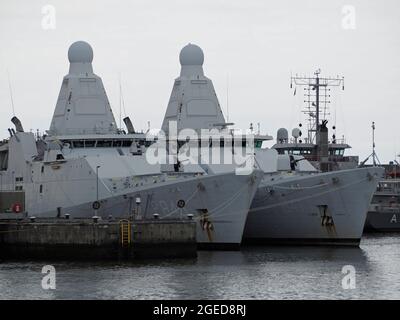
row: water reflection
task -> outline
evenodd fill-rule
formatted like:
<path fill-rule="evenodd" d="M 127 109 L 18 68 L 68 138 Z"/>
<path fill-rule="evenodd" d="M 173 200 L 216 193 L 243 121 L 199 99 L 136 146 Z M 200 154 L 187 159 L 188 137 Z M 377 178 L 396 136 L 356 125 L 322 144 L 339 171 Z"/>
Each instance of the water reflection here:
<path fill-rule="evenodd" d="M 121 263 L 26 262 L 0 262 L 0 299 L 7 299 L 195 299 L 343 299 L 374 298 L 389 299 L 400 298 L 400 236 L 369 236 L 362 240 L 360 248 L 329 247 L 244 247 L 242 251 L 232 252 L 200 251 L 197 259 L 161 260 Z M 57 271 L 57 290 L 47 290 L 41 289 L 41 269 L 44 264 L 53 264 Z M 341 285 L 343 277 L 342 268 L 346 265 L 353 265 L 356 270 L 356 290 L 344 290 Z"/>

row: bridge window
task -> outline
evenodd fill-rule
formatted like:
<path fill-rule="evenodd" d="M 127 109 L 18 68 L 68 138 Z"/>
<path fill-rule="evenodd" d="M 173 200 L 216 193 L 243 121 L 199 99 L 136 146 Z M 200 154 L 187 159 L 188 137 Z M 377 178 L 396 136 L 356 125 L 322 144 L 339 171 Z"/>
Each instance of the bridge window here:
<path fill-rule="evenodd" d="M 132 143 L 132 141 L 128 140 L 124 140 L 122 144 L 122 147 L 130 147 Z"/>
<path fill-rule="evenodd" d="M 330 153 L 331 155 L 340 156 L 344 155 L 344 149 L 334 149 L 330 151 Z"/>
<path fill-rule="evenodd" d="M 121 147 L 122 143 L 122 141 L 120 140 L 114 140 L 113 143 L 113 147 Z"/>
<path fill-rule="evenodd" d="M 72 144 L 74 148 L 83 148 L 84 146 L 84 140 L 79 140 L 77 141 L 72 141 Z"/>
<path fill-rule="evenodd" d="M 64 141 L 64 143 L 70 143 L 73 148 L 96 148 L 94 147 L 101 148 L 122 147 L 130 147 L 132 143 L 132 140 L 76 140 L 72 141 Z M 140 143 L 150 145 L 151 141 L 148 142 L 150 143 L 142 142 Z"/>
<path fill-rule="evenodd" d="M 85 140 L 85 148 L 91 148 L 95 147 L 95 145 L 96 141 L 94 140 Z"/>
<path fill-rule="evenodd" d="M 112 140 L 98 140 L 96 146 L 97 148 L 101 148 L 112 147 Z"/>

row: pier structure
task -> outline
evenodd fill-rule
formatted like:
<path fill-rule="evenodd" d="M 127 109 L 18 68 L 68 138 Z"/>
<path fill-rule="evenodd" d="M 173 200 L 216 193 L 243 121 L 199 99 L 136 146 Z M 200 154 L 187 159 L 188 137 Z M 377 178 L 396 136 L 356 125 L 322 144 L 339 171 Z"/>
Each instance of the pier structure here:
<path fill-rule="evenodd" d="M 43 218 L 39 219 L 34 217 L 26 218 L 17 217 L 13 219 L 6 218 L 5 214 L 0 214 L 0 230 L 0 259 L 41 259 L 82 260 L 133 260 L 143 258 L 187 258 L 196 257 L 197 253 L 196 242 L 196 223 L 189 218 L 180 220 L 166 220 L 162 219 L 146 220 L 116 219 L 102 220 L 95 216 L 91 219 L 70 219 L 67 214 L 65 218 Z"/>

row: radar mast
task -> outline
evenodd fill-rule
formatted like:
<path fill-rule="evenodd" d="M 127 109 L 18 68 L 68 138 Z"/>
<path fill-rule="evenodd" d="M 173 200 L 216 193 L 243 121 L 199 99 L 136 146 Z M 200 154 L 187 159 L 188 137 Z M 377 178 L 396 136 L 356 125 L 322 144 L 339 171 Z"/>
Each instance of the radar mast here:
<path fill-rule="evenodd" d="M 325 120 L 329 114 L 328 105 L 331 103 L 330 98 L 330 87 L 338 87 L 342 86 L 342 90 L 344 90 L 344 77 L 320 77 L 321 69 L 319 69 L 314 72 L 314 76 L 310 77 L 311 76 L 291 76 L 291 82 L 290 87 L 296 86 L 303 87 L 304 91 L 304 101 L 307 105 L 303 111 L 308 117 L 308 143 L 315 143 L 318 139 L 320 124 L 320 119 Z"/>

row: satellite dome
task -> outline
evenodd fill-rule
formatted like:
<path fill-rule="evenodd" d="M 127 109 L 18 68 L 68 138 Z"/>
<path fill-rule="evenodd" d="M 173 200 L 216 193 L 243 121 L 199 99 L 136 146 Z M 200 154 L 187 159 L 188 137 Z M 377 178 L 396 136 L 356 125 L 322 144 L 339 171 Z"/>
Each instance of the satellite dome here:
<path fill-rule="evenodd" d="M 277 135 L 277 140 L 282 143 L 288 141 L 288 130 L 284 128 L 280 128 L 279 130 L 278 128 Z"/>
<path fill-rule="evenodd" d="M 298 138 L 302 135 L 301 130 L 298 128 L 294 128 L 292 131 L 292 136 L 297 139 Z"/>
<path fill-rule="evenodd" d="M 93 59 L 93 52 L 92 47 L 86 42 L 82 41 L 78 41 L 73 43 L 70 47 L 68 51 L 68 58 L 71 64 L 72 63 L 91 63 Z"/>
<path fill-rule="evenodd" d="M 191 65 L 191 66 L 195 65 L 202 66 L 204 61 L 204 54 L 202 50 L 199 46 L 190 43 L 184 47 L 181 51 L 179 57 L 180 63 L 182 66 Z"/>

